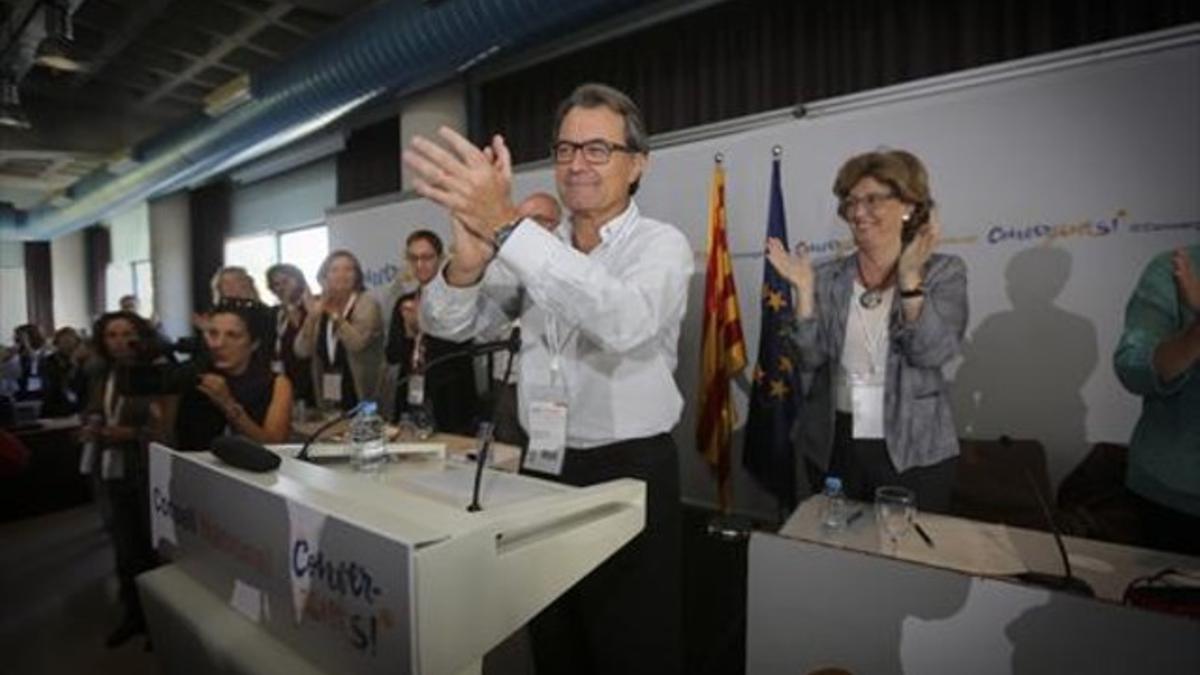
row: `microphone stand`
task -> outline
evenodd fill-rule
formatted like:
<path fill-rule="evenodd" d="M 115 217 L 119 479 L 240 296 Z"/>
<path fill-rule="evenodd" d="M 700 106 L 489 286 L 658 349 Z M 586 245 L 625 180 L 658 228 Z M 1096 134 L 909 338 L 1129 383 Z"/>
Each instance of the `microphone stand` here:
<path fill-rule="evenodd" d="M 480 496 L 482 476 L 494 437 L 495 418 L 501 393 L 511 374 L 516 355 L 519 348 L 519 328 L 515 328 L 513 337 L 509 339 L 508 351 L 509 357 L 501 384 L 496 390 L 491 398 L 487 420 L 485 421 L 480 448 L 477 454 L 471 504 L 467 508 L 468 512 L 476 512 L 481 511 Z"/>

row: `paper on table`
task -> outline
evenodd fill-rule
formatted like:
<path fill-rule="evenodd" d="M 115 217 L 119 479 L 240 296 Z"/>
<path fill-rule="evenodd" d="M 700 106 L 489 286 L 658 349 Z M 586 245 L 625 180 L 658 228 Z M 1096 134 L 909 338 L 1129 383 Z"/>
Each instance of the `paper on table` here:
<path fill-rule="evenodd" d="M 445 457 L 447 444 L 438 442 L 410 443 L 388 442 L 385 446 L 385 451 L 389 456 L 405 458 L 420 458 L 441 459 Z M 348 458 L 352 455 L 352 446 L 347 443 L 313 443 L 309 449 L 309 457 L 316 459 L 325 459 Z M 298 444 L 279 444 L 266 446 L 269 450 L 288 457 L 295 457 L 302 446 Z"/>
<path fill-rule="evenodd" d="M 935 544 L 930 548 L 913 529 L 902 539 L 896 553 L 896 558 L 979 575 L 1007 575 L 1028 571 L 1006 526 L 919 512 L 916 517 Z M 818 496 L 804 501 L 780 531 L 780 535 L 868 553 L 892 556 L 890 545 L 883 542 L 876 523 L 873 504 L 851 502 L 850 509 L 863 509 L 863 514 L 846 530 L 831 533 L 820 526 L 820 514 L 823 498 Z"/>
<path fill-rule="evenodd" d="M 974 574 L 995 576 L 1016 574 L 1027 571 L 1027 567 L 1023 562 L 1005 525 L 966 520 L 929 513 L 920 513 L 917 518 L 934 543 L 934 547 L 928 546 L 914 530 L 901 540 L 896 557 L 940 567 L 944 567 Z"/>
<path fill-rule="evenodd" d="M 475 464 L 447 464 L 444 470 L 412 473 L 398 476 L 395 482 L 423 494 L 442 499 L 451 504 L 466 504 L 470 502 L 475 472 Z M 488 470 L 484 472 L 481 484 L 481 501 L 484 507 L 497 507 L 559 492 L 553 484 L 523 479 L 506 473 Z"/>
<path fill-rule="evenodd" d="M 235 578 L 230 604 L 233 608 L 252 622 L 259 623 L 263 619 L 265 597 L 260 590 Z"/>

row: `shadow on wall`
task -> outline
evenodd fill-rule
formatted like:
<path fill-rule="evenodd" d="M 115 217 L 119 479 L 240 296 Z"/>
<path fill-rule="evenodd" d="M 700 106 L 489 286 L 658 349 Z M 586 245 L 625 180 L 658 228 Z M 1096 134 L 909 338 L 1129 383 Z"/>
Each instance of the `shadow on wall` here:
<path fill-rule="evenodd" d="M 1056 483 L 1088 453 L 1085 425 L 1087 410 L 1080 390 L 1098 364 L 1096 329 L 1090 320 L 1060 308 L 1054 303 L 1071 275 L 1071 253 L 1056 247 L 1031 247 L 1013 256 L 1005 270 L 1006 290 L 1013 309 L 987 316 L 964 344 L 963 361 L 956 375 L 952 391 L 960 437 L 992 440 L 1003 435 L 1040 440 L 1046 449 L 1050 475 Z"/>

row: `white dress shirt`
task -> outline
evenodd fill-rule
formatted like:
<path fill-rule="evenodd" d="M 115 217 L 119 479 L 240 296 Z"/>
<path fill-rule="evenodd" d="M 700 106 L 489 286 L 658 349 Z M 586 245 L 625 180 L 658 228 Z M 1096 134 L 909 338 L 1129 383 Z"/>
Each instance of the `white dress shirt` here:
<path fill-rule="evenodd" d="M 454 341 L 493 336 L 512 319 L 520 318 L 522 333 L 518 378 L 521 423 L 528 429 L 529 394 L 551 385 L 551 366 L 556 357 L 568 401 L 567 446 L 587 448 L 669 432 L 679 420 L 684 402 L 674 380 L 680 326 L 686 310 L 689 281 L 694 269 L 693 254 L 682 232 L 670 225 L 643 217 L 632 200 L 625 211 L 600 228 L 601 243 L 587 255 L 571 246 L 571 226 L 566 222 L 552 233 L 525 218 L 508 238 L 478 284 L 463 288 L 451 287 L 440 273 L 426 288 L 420 322 L 428 333 Z"/>

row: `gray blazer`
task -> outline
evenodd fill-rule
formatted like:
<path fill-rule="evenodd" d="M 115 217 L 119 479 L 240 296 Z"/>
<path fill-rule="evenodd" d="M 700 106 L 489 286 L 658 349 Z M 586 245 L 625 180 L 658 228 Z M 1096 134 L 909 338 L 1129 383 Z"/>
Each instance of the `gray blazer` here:
<path fill-rule="evenodd" d="M 904 321 L 898 296 L 890 312 L 885 390 L 884 427 L 887 451 L 897 472 L 934 464 L 959 454 L 958 441 L 942 367 L 959 353 L 968 318 L 965 263 L 958 256 L 935 254 L 927 261 L 924 276 L 925 300 L 919 317 L 911 325 Z M 832 453 L 835 410 L 834 378 L 842 354 L 854 281 L 858 272 L 854 255 L 821 263 L 815 269 L 815 312 L 813 318 L 794 321 L 787 335 L 806 378 L 805 407 L 796 430 L 800 455 L 827 469 Z M 807 484 L 802 462 L 797 462 L 798 484 Z"/>
<path fill-rule="evenodd" d="M 359 293 L 349 320 L 341 324 L 337 331 L 337 337 L 344 345 L 358 400 L 375 400 L 378 393 L 383 365 L 383 323 L 379 304 L 370 293 L 363 291 Z M 298 358 L 311 358 L 314 391 L 320 400 L 323 372 L 322 359 L 315 355 L 321 316 L 311 312 L 307 317 L 293 344 L 293 351 Z"/>

